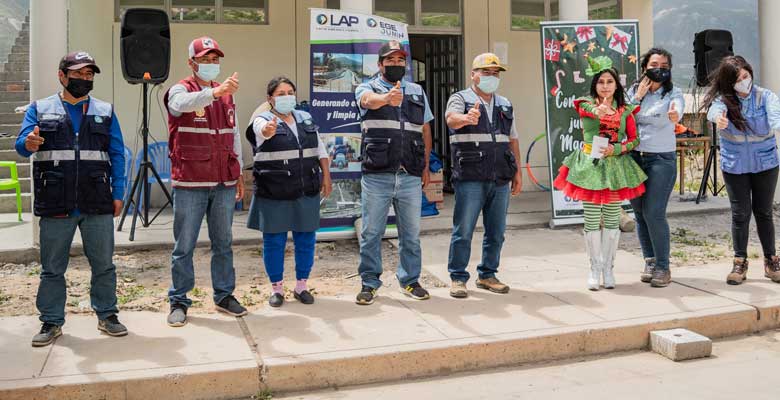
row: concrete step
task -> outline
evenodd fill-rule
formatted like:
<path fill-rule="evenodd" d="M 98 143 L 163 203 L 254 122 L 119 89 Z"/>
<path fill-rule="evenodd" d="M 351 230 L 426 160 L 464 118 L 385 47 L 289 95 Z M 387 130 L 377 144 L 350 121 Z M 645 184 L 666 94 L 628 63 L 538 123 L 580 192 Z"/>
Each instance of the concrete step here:
<path fill-rule="evenodd" d="M 29 62 L 29 51 L 24 51 L 26 52 L 10 53 L 9 53 L 8 57 L 8 61 L 10 62 L 14 62 L 25 61 Z"/>
<path fill-rule="evenodd" d="M 24 46 L 14 44 L 11 48 L 11 52 L 9 53 L 29 53 L 29 45 Z"/>
<path fill-rule="evenodd" d="M 16 37 L 15 41 L 15 45 L 24 46 L 25 46 L 29 47 L 30 37 L 26 35 L 24 36 L 20 35 Z"/>
<path fill-rule="evenodd" d="M 18 135 L 20 128 L 21 130 L 21 125 L 19 124 L 0 124 L 0 133 L 4 133 L 10 136 L 15 137 Z"/>
<path fill-rule="evenodd" d="M 29 81 L 7 81 L 3 82 L 0 82 L 0 91 L 5 91 L 18 92 L 29 91 L 30 84 Z"/>
<path fill-rule="evenodd" d="M 28 91 L 4 91 L 0 90 L 0 102 L 20 102 L 18 101 L 26 102 L 30 102 L 30 95 Z M 2 89 L 1 85 L 0 89 Z"/>
<path fill-rule="evenodd" d="M 0 113 L 14 113 L 16 108 L 19 107 L 29 104 L 29 102 L 25 101 L 12 101 L 10 102 L 0 102 Z M 22 115 L 24 114 L 19 114 Z"/>
<path fill-rule="evenodd" d="M 27 193 L 27 194 L 31 193 L 31 179 L 28 177 L 24 178 L 19 178 L 19 182 L 21 187 L 21 191 L 23 194 Z M 0 194 L 15 193 L 9 190 L 2 190 L 4 191 L 0 191 Z M 0 167 L 0 170 L 4 170 L 7 172 L 8 170 L 9 169 L 5 168 Z M 0 177 L 0 179 L 7 179 L 5 178 L 4 178 Z"/>
<path fill-rule="evenodd" d="M 13 81 L 29 81 L 30 76 L 29 72 L 16 72 L 10 71 L 12 72 L 4 72 L 0 74 L 0 82 Z"/>
<path fill-rule="evenodd" d="M 29 179 L 31 171 L 30 164 L 28 163 L 17 163 L 18 178 L 23 179 Z M 4 168 L 0 167 L 0 179 L 6 179 L 10 178 L 10 168 Z"/>
<path fill-rule="evenodd" d="M 15 149 L 14 148 L 15 144 L 16 136 L 15 134 L 7 133 L 9 134 L 1 133 L 0 134 L 0 149 L 5 150 Z"/>
<path fill-rule="evenodd" d="M 24 163 L 29 162 L 29 158 L 21 156 L 15 150 L 11 149 L 0 150 L 0 161 L 15 161 L 18 163 Z"/>
<path fill-rule="evenodd" d="M 20 62 L 9 62 L 5 63 L 4 67 L 4 71 L 28 72 L 29 73 L 30 66 L 28 61 L 22 61 Z"/>
<path fill-rule="evenodd" d="M 8 113 L 0 113 L 0 124 L 21 124 L 22 120 L 23 120 L 24 114 Z"/>
<path fill-rule="evenodd" d="M 14 192 L 4 191 L 0 193 L 0 213 L 17 213 L 16 196 Z M 23 212 L 31 212 L 31 204 L 32 196 L 28 191 L 27 193 L 23 192 L 22 197 Z"/>

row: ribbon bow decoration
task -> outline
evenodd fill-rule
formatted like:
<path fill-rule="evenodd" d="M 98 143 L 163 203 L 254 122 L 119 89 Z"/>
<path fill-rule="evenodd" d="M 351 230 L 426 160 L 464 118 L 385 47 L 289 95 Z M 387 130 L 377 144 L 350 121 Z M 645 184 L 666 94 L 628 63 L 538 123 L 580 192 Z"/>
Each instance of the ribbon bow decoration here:
<path fill-rule="evenodd" d="M 593 27 L 585 26 L 581 26 L 576 29 L 576 34 L 579 39 L 583 41 L 588 39 L 589 38 L 590 38 L 594 31 L 593 32 Z"/>
<path fill-rule="evenodd" d="M 610 45 L 611 47 L 615 47 L 618 45 L 620 45 L 623 52 L 627 51 L 628 47 L 627 46 L 628 37 L 626 36 L 621 35 L 617 33 L 614 33 L 612 38 L 613 40 L 611 44 Z"/>

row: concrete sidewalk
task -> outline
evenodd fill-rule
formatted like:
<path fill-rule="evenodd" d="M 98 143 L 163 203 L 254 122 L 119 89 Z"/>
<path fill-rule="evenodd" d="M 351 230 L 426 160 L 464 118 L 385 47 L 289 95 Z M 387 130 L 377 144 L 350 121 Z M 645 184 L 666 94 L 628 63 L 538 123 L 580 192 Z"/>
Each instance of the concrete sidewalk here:
<path fill-rule="evenodd" d="M 110 338 L 97 332 L 95 316 L 69 315 L 62 335 L 53 346 L 37 349 L 30 347 L 30 339 L 39 327 L 36 317 L 0 318 L 0 399 L 94 398 L 107 399 L 223 399 L 247 397 L 264 388 L 278 393 L 442 375 L 455 372 L 646 348 L 650 330 L 683 326 L 713 339 L 780 327 L 780 286 L 764 278 L 759 264 L 750 269 L 748 283 L 733 288 L 723 281 L 731 266 L 726 263 L 673 269 L 674 284 L 659 290 L 637 281 L 642 259 L 620 251 L 616 263 L 618 286 L 616 290 L 592 292 L 585 289 L 586 267 L 581 235 L 573 230 L 534 229 L 508 232 L 500 275 L 513 289 L 507 296 L 473 290 L 466 300 L 450 299 L 446 289 L 434 289 L 431 301 L 415 301 L 384 289 L 374 306 L 355 306 L 353 293 L 339 297 L 318 297 L 315 305 L 305 306 L 292 300 L 279 309 L 266 308 L 239 319 L 216 315 L 193 315 L 185 328 L 167 328 L 164 313 L 122 312 L 121 318 L 131 331 L 126 338 Z M 442 234 L 423 237 L 424 268 L 448 283 L 445 262 L 448 237 Z M 479 258 L 481 235 L 476 236 L 472 260 Z"/>

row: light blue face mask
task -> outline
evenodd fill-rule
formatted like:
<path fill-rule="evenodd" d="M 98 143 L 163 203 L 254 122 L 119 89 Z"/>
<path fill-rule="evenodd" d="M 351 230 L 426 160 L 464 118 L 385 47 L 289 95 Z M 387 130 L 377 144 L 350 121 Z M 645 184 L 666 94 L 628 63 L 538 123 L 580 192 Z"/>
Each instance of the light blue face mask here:
<path fill-rule="evenodd" d="M 295 108 L 296 104 L 296 97 L 293 95 L 285 95 L 281 96 L 274 97 L 274 108 L 278 113 L 283 114 L 288 114 Z"/>
<path fill-rule="evenodd" d="M 213 81 L 219 75 L 220 71 L 220 64 L 212 64 L 198 63 L 198 69 L 197 74 L 202 80 L 207 81 Z"/>
<path fill-rule="evenodd" d="M 499 77 L 491 76 L 480 76 L 480 80 L 477 86 L 480 90 L 484 92 L 489 94 L 494 92 L 498 89 L 500 81 Z"/>

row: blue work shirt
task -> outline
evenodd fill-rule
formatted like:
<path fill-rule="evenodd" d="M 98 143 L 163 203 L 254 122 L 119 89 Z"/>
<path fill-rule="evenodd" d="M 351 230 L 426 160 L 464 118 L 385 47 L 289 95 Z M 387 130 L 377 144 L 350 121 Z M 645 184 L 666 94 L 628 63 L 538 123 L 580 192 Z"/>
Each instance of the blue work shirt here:
<path fill-rule="evenodd" d="M 427 123 L 433 120 L 434 116 L 430 108 L 427 96 L 420 86 L 402 79 L 400 87 L 403 93 L 407 95 L 406 88 L 414 85 L 423 96 L 425 106 L 424 115 L 424 122 Z M 361 116 L 365 115 L 366 111 L 361 105 L 362 96 L 366 93 L 375 93 L 374 89 L 371 85 L 371 82 L 366 82 L 358 86 L 355 92 L 355 95 Z M 380 87 L 386 89 L 382 92 L 377 94 L 382 94 L 388 92 L 396 85 L 385 80 L 385 79 L 380 75 L 372 79 L 372 83 L 374 81 L 378 82 Z"/>
<path fill-rule="evenodd" d="M 124 200 L 126 179 L 125 170 L 125 161 L 123 137 L 118 120 L 114 112 L 112 114 L 112 123 L 110 129 L 109 155 L 111 166 L 111 175 L 112 197 L 115 200 Z M 25 147 L 25 140 L 28 134 L 38 125 L 37 110 L 35 103 L 32 103 L 28 108 L 21 126 L 20 132 L 15 143 L 15 148 L 17 153 L 25 157 L 29 157 L 34 153 L 29 151 Z M 74 133 L 78 135 L 84 111 L 84 106 L 88 103 L 88 99 L 72 104 L 63 100 L 63 105 L 69 116 L 73 126 Z M 80 214 L 78 210 L 75 210 L 69 214 L 75 216 Z"/>

